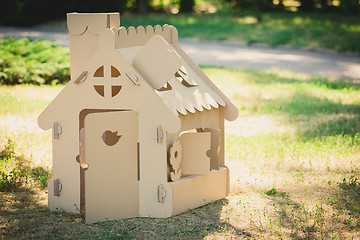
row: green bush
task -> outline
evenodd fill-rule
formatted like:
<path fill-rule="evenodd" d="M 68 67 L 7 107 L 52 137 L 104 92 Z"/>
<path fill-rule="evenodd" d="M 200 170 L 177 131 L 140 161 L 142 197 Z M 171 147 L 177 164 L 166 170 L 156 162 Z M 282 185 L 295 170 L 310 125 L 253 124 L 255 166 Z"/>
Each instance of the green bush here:
<path fill-rule="evenodd" d="M 30 167 L 30 162 L 26 160 L 20 156 L 16 155 L 15 151 L 15 147 L 16 143 L 12 140 L 8 138 L 8 142 L 4 145 L 4 149 L 0 153 L 0 192 L 7 192 L 18 191 L 31 186 L 36 185 L 43 189 L 47 187 L 47 183 L 52 176 L 52 173 L 42 167 L 38 167 L 34 168 Z"/>
<path fill-rule="evenodd" d="M 5 144 L 4 148 L 0 153 L 0 159 L 7 159 L 12 157 L 15 153 L 15 142 L 13 140 L 9 139 L 8 140 L 6 144 Z"/>
<path fill-rule="evenodd" d="M 28 176 L 27 172 L 23 169 L 20 169 L 16 166 L 10 168 L 10 170 L 7 166 L 3 166 L 3 170 L 0 170 L 0 177 L 1 175 L 0 184 L 0 192 L 9 192 L 19 190 L 23 184 L 27 185 L 28 181 Z"/>
<path fill-rule="evenodd" d="M 28 38 L 16 39 L 12 37 L 7 37 L 3 38 L 0 38 L 0 84 L 7 85 L 23 84 L 23 83 L 36 85 L 47 84 L 55 84 L 67 82 L 70 78 L 69 53 L 68 48 L 64 47 L 56 46 L 54 42 L 42 40 L 40 41 L 33 41 Z"/>

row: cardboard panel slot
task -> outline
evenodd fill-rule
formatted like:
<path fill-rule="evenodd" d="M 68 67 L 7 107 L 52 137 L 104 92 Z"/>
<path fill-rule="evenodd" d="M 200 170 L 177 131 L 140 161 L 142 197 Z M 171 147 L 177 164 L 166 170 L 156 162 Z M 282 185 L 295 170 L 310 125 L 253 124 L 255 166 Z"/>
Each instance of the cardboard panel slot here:
<path fill-rule="evenodd" d="M 113 66 L 111 66 L 111 77 L 115 78 L 120 76 L 121 75 L 118 69 Z"/>
<path fill-rule="evenodd" d="M 99 67 L 96 71 L 95 70 L 94 77 L 104 77 L 104 66 Z"/>
<path fill-rule="evenodd" d="M 112 97 L 115 97 L 120 91 L 122 87 L 123 86 L 111 86 Z"/>
<path fill-rule="evenodd" d="M 94 87 L 97 93 L 103 97 L 104 97 L 104 86 L 102 85 L 94 85 Z"/>

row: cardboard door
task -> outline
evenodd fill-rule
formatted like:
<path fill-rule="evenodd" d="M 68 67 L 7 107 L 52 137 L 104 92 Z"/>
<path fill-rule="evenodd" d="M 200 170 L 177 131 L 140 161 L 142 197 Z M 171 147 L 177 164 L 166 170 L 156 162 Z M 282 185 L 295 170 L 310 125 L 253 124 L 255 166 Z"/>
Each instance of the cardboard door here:
<path fill-rule="evenodd" d="M 93 223 L 98 221 L 102 221 L 127 218 L 138 216 L 139 210 L 139 201 L 138 166 L 137 153 L 138 131 L 138 122 L 137 113 L 132 111 L 115 111 L 113 112 L 94 113 L 88 114 L 85 118 L 85 160 L 88 165 L 88 168 L 85 173 L 85 215 L 86 223 Z"/>

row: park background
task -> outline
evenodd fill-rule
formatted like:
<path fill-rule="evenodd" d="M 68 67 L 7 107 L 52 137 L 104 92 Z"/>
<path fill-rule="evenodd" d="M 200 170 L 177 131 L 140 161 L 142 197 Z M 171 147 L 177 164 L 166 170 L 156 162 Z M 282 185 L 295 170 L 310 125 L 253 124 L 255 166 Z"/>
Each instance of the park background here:
<path fill-rule="evenodd" d="M 231 172 L 231 192 L 227 198 L 169 219 L 156 219 L 138 218 L 85 225 L 83 216 L 52 212 L 47 209 L 47 181 L 51 176 L 51 133 L 42 131 L 37 127 L 36 119 L 39 114 L 61 90 L 69 80 L 69 49 L 48 41 L 34 41 L 27 38 L 18 39 L 8 36 L 0 39 L 0 235 L 6 239 L 232 239 L 358 239 L 360 234 L 360 184 L 358 179 L 360 170 L 360 79 L 338 79 L 334 77 L 319 77 L 280 69 L 262 70 L 201 66 L 207 75 L 225 92 L 238 108 L 239 116 L 237 121 L 227 124 L 226 133 L 226 160 Z M 314 50 L 321 49 L 356 55 L 360 54 L 360 3 L 356 0 L 273 0 L 231 0 L 127 1 L 104 0 L 100 1 L 74 1 L 15 0 L 0 2 L 0 25 L 15 27 L 39 27 L 51 29 L 66 29 L 66 12 L 121 12 L 121 25 L 128 27 L 142 25 L 171 24 L 177 27 L 180 37 L 208 40 L 241 42 L 248 45 L 261 43 L 271 46 L 282 46 Z"/>

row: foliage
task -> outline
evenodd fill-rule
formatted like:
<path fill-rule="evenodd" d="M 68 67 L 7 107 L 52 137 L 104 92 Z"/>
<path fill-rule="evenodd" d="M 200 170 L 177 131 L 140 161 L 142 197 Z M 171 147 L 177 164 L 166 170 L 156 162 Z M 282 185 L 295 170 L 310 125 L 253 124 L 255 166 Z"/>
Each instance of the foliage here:
<path fill-rule="evenodd" d="M 342 182 L 337 183 L 342 190 L 353 190 L 359 194 L 360 194 L 360 182 L 358 182 L 358 178 L 354 176 L 351 176 L 349 179 L 343 178 Z M 360 198 L 360 195 L 359 196 Z"/>
<path fill-rule="evenodd" d="M 230 7 L 234 12 L 239 13 L 252 11 L 254 12 L 283 11 L 296 11 L 313 12 L 317 11 L 324 12 L 334 12 L 359 13 L 360 9 L 360 5 L 359 0 L 341 0 L 337 1 L 319 0 L 281 0 L 277 1 L 269 0 L 214 0 L 208 1 L 202 0 L 198 1 L 190 0 L 170 0 L 166 1 L 160 0 L 108 0 L 100 1 L 90 0 L 86 1 L 82 0 L 77 1 L 67 0 L 58 1 L 55 8 L 51 1 L 43 0 L 12 0 L 10 1 L 0 1 L 0 9 L 4 9 L 0 15 L 0 25 L 7 25 L 28 26 L 46 22 L 57 19 L 63 18 L 69 12 L 135 12 L 143 14 L 152 11 L 171 12 L 171 9 L 176 8 L 181 12 L 193 12 L 195 10 L 202 12 L 206 9 L 208 5 L 216 5 L 219 12 L 223 12 Z"/>
<path fill-rule="evenodd" d="M 269 190 L 264 192 L 265 194 L 269 196 L 272 195 L 276 195 L 277 193 L 276 187 L 275 189 L 273 186 L 273 188 Z"/>
<path fill-rule="evenodd" d="M 1 177 L 0 182 L 0 191 L 11 191 L 18 190 L 23 184 L 28 182 L 28 175 L 26 169 L 23 168 L 21 169 L 13 162 L 16 161 L 15 152 L 15 143 L 12 139 L 8 139 L 7 143 L 5 144 L 4 148 L 0 153 L 0 173 Z"/>
<path fill-rule="evenodd" d="M 358 0 L 342 0 L 338 1 L 316 0 L 297 0 L 293 1 L 283 0 L 276 1 L 270 0 L 224 0 L 231 5 L 229 6 L 233 6 L 239 11 L 275 11 L 291 11 L 314 12 L 335 12 L 358 13 L 360 9 L 359 5 L 360 1 Z"/>
<path fill-rule="evenodd" d="M 14 156 L 15 152 L 15 143 L 12 139 L 8 139 L 7 143 L 4 145 L 4 149 L 0 152 L 0 157 L 1 159 L 5 159 L 12 158 Z"/>
<path fill-rule="evenodd" d="M 24 188 L 29 187 L 32 181 L 43 189 L 47 187 L 47 183 L 51 176 L 51 173 L 43 168 L 44 167 L 31 168 L 28 161 L 27 163 L 22 157 L 15 154 L 15 142 L 9 138 L 3 149 L 0 153 L 0 192 L 9 192 L 18 191 Z"/>
<path fill-rule="evenodd" d="M 339 6 L 342 11 L 352 13 L 359 13 L 360 11 L 360 1 L 358 0 L 342 0 Z"/>
<path fill-rule="evenodd" d="M 300 0 L 301 5 L 300 5 L 299 9 L 302 11 L 313 11 L 314 9 L 314 4 L 315 6 L 314 0 Z"/>
<path fill-rule="evenodd" d="M 179 0 L 180 2 L 180 7 L 179 11 L 182 12 L 193 12 L 195 4 L 195 0 Z"/>
<path fill-rule="evenodd" d="M 273 45 L 290 45 L 296 47 L 322 48 L 333 49 L 339 51 L 351 51 L 360 53 L 360 46 L 359 42 L 360 36 L 360 15 L 347 15 L 336 13 L 282 13 L 276 12 L 257 14 L 237 14 L 233 12 L 229 12 L 221 14 L 184 14 L 170 15 L 166 14 L 134 15 L 121 15 L 121 24 L 126 27 L 131 26 L 165 24 L 169 24 L 173 25 L 178 29 L 179 37 L 187 37 L 211 40 L 221 40 L 242 41 L 248 44 L 259 43 L 263 43 Z"/>
<path fill-rule="evenodd" d="M 17 190 L 22 186 L 23 182 L 27 183 L 28 181 L 28 175 L 25 170 L 17 168 L 16 166 L 9 169 L 8 169 L 5 165 L 4 170 L 0 170 L 1 179 L 0 180 L 0 192 L 5 191 L 9 192 Z M 6 161 L 10 161 L 12 160 L 8 160 Z"/>
<path fill-rule="evenodd" d="M 28 38 L 25 38 L 17 40 L 12 37 L 6 37 L 1 39 L 0 40 L 0 84 L 11 85 L 26 83 L 38 85 L 45 84 L 53 84 L 63 83 L 69 80 L 70 69 L 69 68 L 69 57 L 68 48 L 56 46 L 53 42 L 42 40 L 44 41 L 33 41 Z"/>
<path fill-rule="evenodd" d="M 351 16 L 345 17 L 340 14 L 306 14 L 298 13 L 294 14 L 288 13 L 266 13 L 261 15 L 262 22 L 259 17 L 254 15 L 230 15 L 206 14 L 202 15 L 190 14 L 169 15 L 163 14 L 138 16 L 134 15 L 122 15 L 122 22 L 124 26 L 152 25 L 169 23 L 177 27 L 180 37 L 192 37 L 204 39 L 245 41 L 249 44 L 256 43 L 265 43 L 273 45 L 287 44 L 297 47 L 302 46 L 328 48 L 343 51 L 352 51 L 360 53 L 360 47 L 358 43 L 360 36 L 360 16 Z M 0 84 L 12 85 L 25 83 L 38 85 L 43 84 L 51 84 L 66 83 L 70 77 L 68 48 L 55 46 L 53 42 L 45 41 L 32 41 L 26 38 L 18 40 L 10 37 L 0 39 Z M 0 100 L 3 105 L 8 103 Z"/>
<path fill-rule="evenodd" d="M 50 172 L 44 168 L 40 166 L 41 167 L 32 168 L 30 172 L 30 176 L 37 182 L 35 184 L 39 186 L 43 189 L 47 187 L 48 186 L 48 182 L 49 180 L 52 176 L 51 172 Z"/>
<path fill-rule="evenodd" d="M 235 6 L 238 10 L 249 11 L 271 11 L 278 10 L 276 11 L 284 10 L 284 7 L 282 1 L 279 2 L 279 4 L 275 5 L 272 0 L 226 0 L 229 4 Z"/>
<path fill-rule="evenodd" d="M 314 11 L 329 12 L 340 11 L 348 13 L 358 13 L 360 10 L 360 1 L 358 0 L 340 0 L 339 2 L 323 0 L 298 0 L 300 4 L 299 9 L 301 11 L 307 12 Z"/>

